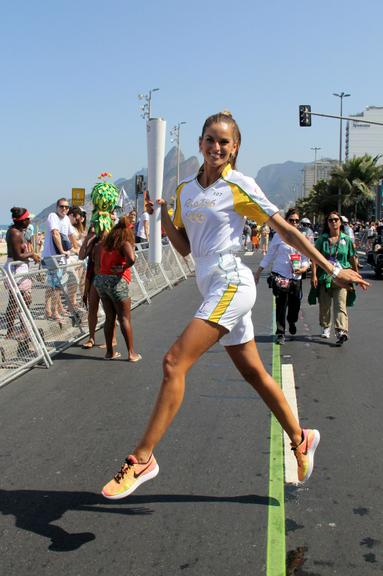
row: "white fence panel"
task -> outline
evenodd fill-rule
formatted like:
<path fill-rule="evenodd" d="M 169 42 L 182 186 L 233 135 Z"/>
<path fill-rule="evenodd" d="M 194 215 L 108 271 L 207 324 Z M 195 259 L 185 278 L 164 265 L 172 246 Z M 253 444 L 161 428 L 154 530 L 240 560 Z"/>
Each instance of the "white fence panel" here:
<path fill-rule="evenodd" d="M 0 387 L 40 362 L 48 367 L 51 362 L 41 344 L 42 340 L 36 332 L 27 310 L 30 300 L 30 290 L 31 282 L 27 275 L 16 275 L 14 280 L 4 269 L 0 268 Z"/>

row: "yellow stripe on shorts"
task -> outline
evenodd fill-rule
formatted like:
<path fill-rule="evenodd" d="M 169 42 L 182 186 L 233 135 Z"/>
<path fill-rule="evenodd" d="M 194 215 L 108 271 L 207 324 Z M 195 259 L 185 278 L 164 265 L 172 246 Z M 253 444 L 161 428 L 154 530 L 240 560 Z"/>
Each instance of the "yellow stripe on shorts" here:
<path fill-rule="evenodd" d="M 208 320 L 215 323 L 219 323 L 219 321 L 222 317 L 225 312 L 233 299 L 238 289 L 238 286 L 234 284 L 229 284 L 217 305 L 209 317 Z"/>

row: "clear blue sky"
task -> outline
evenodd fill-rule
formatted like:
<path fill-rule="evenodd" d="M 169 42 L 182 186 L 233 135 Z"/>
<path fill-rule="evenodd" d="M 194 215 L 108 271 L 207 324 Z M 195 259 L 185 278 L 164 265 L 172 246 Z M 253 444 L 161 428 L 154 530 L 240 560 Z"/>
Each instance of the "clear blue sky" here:
<path fill-rule="evenodd" d="M 1 165 L 1 192 L 0 223 L 8 223 L 12 205 L 24 206 L 36 213 L 61 196 L 70 197 L 71 187 L 91 188 L 100 172 L 110 171 L 114 178 L 129 177 L 146 164 L 146 122 L 140 117 L 138 93 L 160 88 L 152 97 L 152 115 L 165 117 L 169 129 L 179 121 L 187 122 L 181 133 L 181 147 L 185 156 L 198 155 L 198 138 L 205 116 L 229 108 L 240 125 L 243 141 L 239 159 L 239 170 L 254 176 L 263 165 L 288 161 L 311 161 L 315 157 L 311 147 L 320 146 L 319 156 L 338 158 L 339 124 L 336 120 L 313 118 L 312 128 L 298 128 L 298 105 L 311 103 L 312 111 L 339 114 L 339 100 L 331 93 L 343 91 L 351 93 L 351 97 L 344 100 L 344 115 L 362 111 L 368 105 L 383 106 L 383 81 L 381 71 L 383 4 L 382 0 L 324 0 L 320 2 L 293 0 L 205 1 L 148 0 L 140 2 L 129 0 L 2 0 L 0 25 L 1 119 L 0 159 Z M 167 150 L 173 145 L 167 137 Z"/>

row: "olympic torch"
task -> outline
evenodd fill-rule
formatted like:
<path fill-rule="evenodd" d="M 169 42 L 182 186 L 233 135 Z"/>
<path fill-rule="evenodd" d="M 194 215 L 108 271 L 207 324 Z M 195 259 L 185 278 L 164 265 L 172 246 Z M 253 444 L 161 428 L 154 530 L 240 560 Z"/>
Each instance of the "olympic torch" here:
<path fill-rule="evenodd" d="M 166 125 L 166 121 L 161 118 L 150 118 L 147 122 L 147 139 L 148 161 L 148 184 L 147 188 L 153 204 L 154 212 L 150 215 L 149 226 L 150 235 L 149 242 L 149 262 L 158 264 L 161 263 L 162 255 L 161 230 L 161 207 L 157 204 L 157 200 L 162 198 L 164 164 Z"/>

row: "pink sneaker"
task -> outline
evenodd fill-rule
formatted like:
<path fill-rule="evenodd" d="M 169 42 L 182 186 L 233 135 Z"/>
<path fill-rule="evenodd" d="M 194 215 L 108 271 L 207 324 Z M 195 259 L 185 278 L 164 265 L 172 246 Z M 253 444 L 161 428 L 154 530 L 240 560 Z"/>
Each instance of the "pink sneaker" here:
<path fill-rule="evenodd" d="M 110 482 L 105 485 L 101 492 L 103 496 L 109 499 L 121 499 L 131 494 L 143 483 L 157 476 L 159 471 L 159 467 L 153 455 L 153 453 L 146 463 L 139 463 L 134 455 L 129 455 L 122 466 L 121 469 Z"/>
<path fill-rule="evenodd" d="M 312 473 L 314 465 L 314 454 L 320 440 L 320 434 L 318 430 L 303 429 L 303 441 L 297 446 L 292 446 L 297 462 L 298 468 L 298 480 L 302 483 L 306 482 L 310 477 Z"/>

